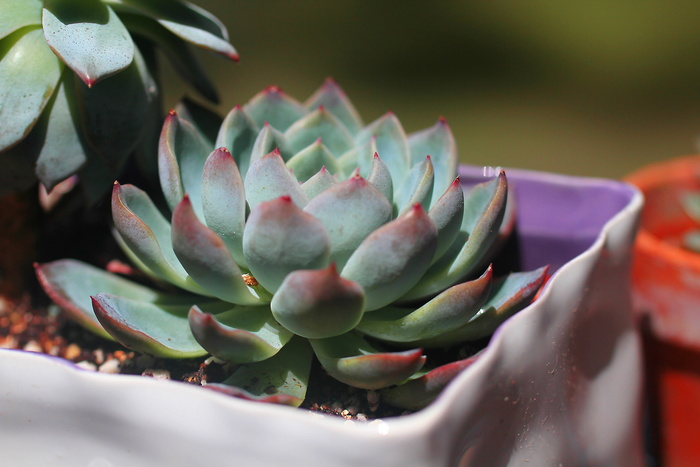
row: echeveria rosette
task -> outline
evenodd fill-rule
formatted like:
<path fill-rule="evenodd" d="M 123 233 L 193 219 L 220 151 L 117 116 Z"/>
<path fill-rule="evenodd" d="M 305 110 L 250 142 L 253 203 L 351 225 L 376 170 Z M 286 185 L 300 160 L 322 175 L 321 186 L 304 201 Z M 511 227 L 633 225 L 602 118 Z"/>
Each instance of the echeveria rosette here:
<path fill-rule="evenodd" d="M 89 199 L 107 190 L 130 154 L 136 153 L 148 159 L 154 148 L 162 118 L 156 66 L 156 50 L 162 50 L 185 79 L 207 99 L 217 102 L 215 89 L 192 52 L 189 43 L 237 61 L 237 53 L 228 41 L 228 33 L 222 23 L 209 13 L 185 1 L 175 0 L 3 0 L 0 23 L 0 159 L 3 163 L 2 190 L 26 189 L 38 178 L 48 190 L 73 174 L 79 173 Z"/>
<path fill-rule="evenodd" d="M 165 120 L 159 147 L 159 170 L 162 190 L 171 215 L 169 220 L 144 192 L 131 185 L 114 185 L 112 207 L 116 235 L 125 252 L 144 273 L 182 293 L 158 292 L 70 259 L 38 266 L 37 272 L 48 293 L 86 326 L 107 334 L 134 350 L 164 357 L 196 357 L 210 354 L 238 366 L 218 389 L 232 394 L 296 405 L 304 399 L 313 355 L 329 375 L 349 385 L 369 389 L 386 389 L 386 397 L 397 405 L 415 408 L 425 405 L 472 358 L 428 370 L 424 348 L 442 348 L 488 337 L 504 320 L 528 304 L 543 283 L 546 268 L 494 278 L 491 253 L 513 225 L 504 172 L 465 191 L 456 176 L 457 154 L 452 133 L 443 118 L 430 128 L 407 136 L 395 115 L 388 113 L 366 127 L 341 89 L 330 79 L 303 105 L 272 86 L 229 113 L 214 136 L 207 122 L 174 110 Z"/>

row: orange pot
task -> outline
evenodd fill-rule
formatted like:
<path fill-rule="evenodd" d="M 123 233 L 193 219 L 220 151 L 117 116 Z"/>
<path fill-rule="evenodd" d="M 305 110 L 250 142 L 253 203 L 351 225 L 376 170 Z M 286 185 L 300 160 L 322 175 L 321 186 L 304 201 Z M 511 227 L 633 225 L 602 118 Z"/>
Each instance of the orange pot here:
<path fill-rule="evenodd" d="M 697 430 L 700 423 L 700 255 L 680 247 L 680 238 L 687 231 L 697 226 L 684 212 L 680 204 L 681 195 L 690 190 L 700 190 L 700 154 L 650 165 L 630 175 L 626 180 L 640 188 L 646 198 L 636 243 L 632 274 L 633 300 L 644 331 L 648 390 L 653 448 L 662 466 L 700 466 L 700 435 Z"/>

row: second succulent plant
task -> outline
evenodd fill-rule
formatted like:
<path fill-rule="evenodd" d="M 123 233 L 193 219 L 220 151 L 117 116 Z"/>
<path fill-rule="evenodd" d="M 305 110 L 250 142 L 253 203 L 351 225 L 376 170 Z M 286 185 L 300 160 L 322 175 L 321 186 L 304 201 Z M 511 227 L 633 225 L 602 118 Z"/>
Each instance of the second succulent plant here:
<path fill-rule="evenodd" d="M 236 365 L 223 385 L 238 395 L 299 405 L 304 400 L 314 355 L 329 375 L 356 388 L 383 389 L 386 400 L 409 409 L 423 407 L 471 358 L 431 369 L 422 349 L 448 347 L 489 336 L 504 320 L 530 303 L 544 281 L 546 268 L 495 278 L 490 262 L 515 222 L 504 172 L 467 190 L 458 182 L 456 141 L 442 118 L 434 126 L 407 136 L 395 115 L 389 113 L 366 126 L 341 89 L 330 79 L 303 104 L 271 86 L 229 113 L 216 132 L 181 107 L 167 117 L 161 134 L 158 157 L 161 188 L 170 214 L 166 217 L 146 193 L 132 185 L 113 185 L 112 208 L 116 237 L 128 257 L 154 281 L 155 289 L 70 259 L 37 266 L 37 273 L 48 294 L 84 326 L 137 351 L 162 357 L 183 358 L 211 355 Z"/>

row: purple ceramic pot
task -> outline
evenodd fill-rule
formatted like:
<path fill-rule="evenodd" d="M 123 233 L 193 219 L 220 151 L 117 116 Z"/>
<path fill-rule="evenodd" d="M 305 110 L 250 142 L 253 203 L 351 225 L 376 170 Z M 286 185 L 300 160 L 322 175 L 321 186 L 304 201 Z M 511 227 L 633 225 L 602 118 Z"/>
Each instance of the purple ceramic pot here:
<path fill-rule="evenodd" d="M 344 421 L 302 410 L 243 401 L 182 384 L 132 376 L 116 376 L 86 372 L 46 356 L 14 351 L 0 351 L 0 449 L 4 459 L 19 459 L 27 465 L 138 465 L 355 466 L 423 466 L 546 465 L 642 465 L 640 422 L 642 366 L 639 337 L 632 320 L 628 282 L 631 252 L 642 200 L 638 190 L 619 182 L 507 169 L 518 207 L 516 248 L 522 268 L 530 269 L 550 263 L 552 276 L 535 303 L 503 323 L 479 359 L 452 382 L 429 407 L 411 415 L 365 423 Z M 483 169 L 460 167 L 462 183 L 473 184 L 483 177 Z"/>

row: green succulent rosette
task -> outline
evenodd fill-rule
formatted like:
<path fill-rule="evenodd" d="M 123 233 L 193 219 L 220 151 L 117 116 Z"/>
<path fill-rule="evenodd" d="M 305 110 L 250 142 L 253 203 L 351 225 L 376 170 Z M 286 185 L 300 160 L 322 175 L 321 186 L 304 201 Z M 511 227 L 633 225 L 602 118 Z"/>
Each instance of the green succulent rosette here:
<path fill-rule="evenodd" d="M 216 92 L 189 45 L 210 50 L 237 61 L 237 53 L 229 42 L 227 30 L 217 18 L 196 6 L 181 0 L 3 0 L 0 27 L 0 157 L 4 167 L 0 180 L 1 191 L 28 188 L 37 178 L 49 190 L 70 176 L 78 174 L 89 200 L 94 199 L 101 193 L 106 193 L 132 153 L 141 161 L 152 159 L 162 115 L 156 65 L 156 52 L 161 51 L 169 58 L 178 72 L 206 99 L 217 102 Z"/>
<path fill-rule="evenodd" d="M 51 297 L 85 326 L 134 350 L 157 356 L 180 358 L 212 355 L 237 365 L 235 370 L 219 389 L 248 397 L 300 405 L 305 395 L 314 356 L 332 377 L 355 388 L 384 389 L 387 400 L 404 407 L 419 408 L 428 403 L 450 379 L 474 360 L 468 359 L 429 369 L 423 349 L 453 346 L 487 337 L 506 319 L 530 303 L 544 281 L 546 268 L 495 278 L 491 265 L 495 252 L 514 225 L 505 173 L 465 190 L 456 176 L 458 160 L 454 138 L 444 118 L 428 129 L 406 135 L 397 117 L 390 112 L 366 126 L 339 86 L 330 79 L 303 105 L 272 86 L 229 112 L 216 132 L 182 105 L 166 118 L 159 144 L 160 183 L 170 216 L 164 216 L 148 195 L 134 186 L 115 184 L 111 203 L 115 230 L 120 245 L 134 264 L 164 287 L 152 289 L 71 259 L 37 266 L 38 277 Z"/>

